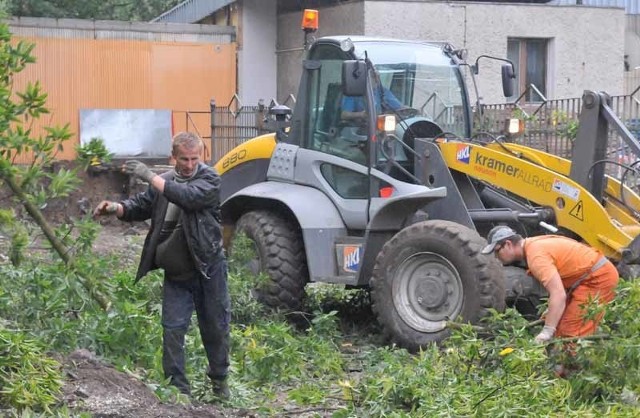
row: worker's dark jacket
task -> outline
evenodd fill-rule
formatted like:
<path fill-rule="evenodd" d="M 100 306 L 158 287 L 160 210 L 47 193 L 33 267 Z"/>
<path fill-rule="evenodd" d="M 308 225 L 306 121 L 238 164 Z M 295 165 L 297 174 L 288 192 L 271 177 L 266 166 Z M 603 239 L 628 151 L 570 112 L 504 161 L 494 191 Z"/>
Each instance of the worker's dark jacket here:
<path fill-rule="evenodd" d="M 186 183 L 179 183 L 174 181 L 174 170 L 161 175 L 165 180 L 164 192 L 160 193 L 151 187 L 129 199 L 121 202 L 124 208 L 124 214 L 120 219 L 124 221 L 143 221 L 151 218 L 151 226 L 145 241 L 136 277 L 136 282 L 150 271 L 159 268 L 155 264 L 155 254 L 169 201 L 180 207 L 183 211 L 182 218 L 183 227 L 189 247 L 190 252 L 193 256 L 195 266 L 205 278 L 212 278 L 218 263 L 223 256 L 221 227 L 219 222 L 220 188 L 220 178 L 214 169 L 201 163 L 195 176 Z"/>

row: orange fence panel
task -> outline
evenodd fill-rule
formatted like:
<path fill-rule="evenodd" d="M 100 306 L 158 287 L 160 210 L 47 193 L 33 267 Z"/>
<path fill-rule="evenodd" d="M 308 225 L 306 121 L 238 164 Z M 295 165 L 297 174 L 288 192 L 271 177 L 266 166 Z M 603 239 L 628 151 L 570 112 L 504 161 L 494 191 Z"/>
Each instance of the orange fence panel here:
<path fill-rule="evenodd" d="M 76 156 L 75 147 L 79 142 L 79 109 L 169 109 L 176 113 L 201 110 L 207 113 L 212 99 L 222 102 L 228 101 L 236 91 L 236 43 L 224 44 L 76 38 L 30 38 L 15 38 L 25 39 L 36 44 L 34 52 L 37 61 L 17 75 L 14 91 L 22 91 L 29 82 L 41 81 L 44 91 L 48 93 L 47 106 L 51 113 L 44 116 L 34 124 L 34 136 L 43 134 L 43 126 L 69 124 L 74 137 L 65 144 L 63 151 L 57 157 L 61 160 L 72 160 Z M 31 163 L 31 155 L 23 154 L 17 159 L 15 163 Z M 199 132 L 201 136 L 210 137 L 210 132 Z"/>

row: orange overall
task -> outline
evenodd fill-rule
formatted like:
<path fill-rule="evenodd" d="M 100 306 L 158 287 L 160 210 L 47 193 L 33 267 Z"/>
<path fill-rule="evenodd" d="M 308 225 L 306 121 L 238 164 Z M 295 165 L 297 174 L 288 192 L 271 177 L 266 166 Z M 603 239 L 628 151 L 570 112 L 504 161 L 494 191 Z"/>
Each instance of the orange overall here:
<path fill-rule="evenodd" d="M 601 253 L 593 248 L 568 238 L 557 236 L 549 235 L 525 239 L 524 246 L 524 251 L 530 274 L 545 285 L 557 271 L 567 292 L 566 308 L 555 332 L 555 337 L 574 337 L 594 334 L 603 314 L 586 321 L 584 308 L 590 300 L 597 299 L 600 304 L 610 303 L 615 298 L 615 290 L 619 277 L 617 270 L 613 264 L 605 259 Z"/>

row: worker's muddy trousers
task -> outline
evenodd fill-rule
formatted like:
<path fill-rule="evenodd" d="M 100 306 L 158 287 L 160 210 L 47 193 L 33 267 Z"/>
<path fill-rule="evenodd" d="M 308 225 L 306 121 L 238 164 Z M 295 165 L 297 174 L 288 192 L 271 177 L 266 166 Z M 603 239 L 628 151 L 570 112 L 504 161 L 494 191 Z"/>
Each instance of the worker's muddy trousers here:
<path fill-rule="evenodd" d="M 162 317 L 163 333 L 163 356 L 162 361 L 165 377 L 183 393 L 190 394 L 189 382 L 185 372 L 185 356 L 184 343 L 194 309 L 196 313 L 201 337 L 209 364 L 207 374 L 210 378 L 219 379 L 227 376 L 229 363 L 229 344 L 230 302 L 227 287 L 227 269 L 226 260 L 221 259 L 217 266 L 209 270 L 212 274 L 210 279 L 205 278 L 198 272 L 185 280 L 173 280 L 165 275 L 163 290 Z"/>
<path fill-rule="evenodd" d="M 578 337 L 591 335 L 595 333 L 598 325 L 604 316 L 604 310 L 590 318 L 587 317 L 587 307 L 594 303 L 601 305 L 605 305 L 611 302 L 615 296 L 615 290 L 619 279 L 619 275 L 615 266 L 608 261 L 603 267 L 594 272 L 568 296 L 565 309 L 555 333 L 556 338 Z"/>

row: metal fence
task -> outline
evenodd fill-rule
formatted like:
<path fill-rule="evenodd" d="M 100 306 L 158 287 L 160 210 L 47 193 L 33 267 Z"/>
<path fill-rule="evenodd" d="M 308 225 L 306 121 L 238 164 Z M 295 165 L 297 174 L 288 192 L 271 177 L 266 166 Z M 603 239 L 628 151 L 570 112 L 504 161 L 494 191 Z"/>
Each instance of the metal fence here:
<path fill-rule="evenodd" d="M 582 105 L 582 98 L 576 98 L 545 100 L 539 103 L 521 103 L 522 98 L 526 96 L 526 91 L 513 103 L 482 105 L 474 110 L 474 134 L 487 133 L 493 136 L 507 136 L 507 123 L 510 118 L 519 118 L 525 120 L 525 131 L 521 136 L 507 139 L 565 158 L 571 158 L 573 143 L 577 133 L 578 120 Z M 216 162 L 236 146 L 252 138 L 270 132 L 265 125 L 268 108 L 278 103 L 273 99 L 268 106 L 262 102 L 249 106 L 243 104 L 238 96 L 234 95 L 228 104 L 221 106 L 212 101 L 210 111 L 174 113 L 174 126 L 188 131 L 194 131 L 209 143 L 205 159 Z M 628 95 L 611 97 L 611 107 L 635 137 L 640 139 L 640 85 Z M 629 164 L 639 160 L 640 156 L 633 155 L 615 131 L 610 128 L 608 158 L 621 163 Z M 282 103 L 292 108 L 295 106 L 295 97 L 291 95 Z"/>
<path fill-rule="evenodd" d="M 271 132 L 265 125 L 265 121 L 270 107 L 279 103 L 272 99 L 269 105 L 265 105 L 261 100 L 256 106 L 251 106 L 243 105 L 239 97 L 235 94 L 230 102 L 224 106 L 218 106 L 213 100 L 211 103 L 211 133 L 212 161 L 217 161 L 228 152 L 238 145 L 254 137 Z M 295 96 L 289 95 L 286 100 L 282 103 L 291 107 L 295 106 Z"/>
<path fill-rule="evenodd" d="M 215 161 L 212 157 L 211 126 L 211 111 L 174 111 L 172 123 L 173 123 L 172 130 L 175 132 L 179 132 L 183 131 L 196 133 L 201 138 L 202 138 L 205 145 L 203 160 L 208 162 Z"/>
<path fill-rule="evenodd" d="M 640 67 L 635 68 L 628 71 L 625 71 L 624 76 L 623 86 L 624 90 L 624 94 L 630 94 L 635 90 L 637 86 L 640 86 Z M 640 19 L 637 21 L 640 22 Z M 640 14 L 638 17 L 640 18 Z"/>
<path fill-rule="evenodd" d="M 210 101 L 210 111 L 173 111 L 173 132 L 184 131 L 193 132 L 199 135 L 205 143 L 204 160 L 214 164 L 228 152 L 238 145 L 252 138 L 268 132 L 264 127 L 264 121 L 268 108 L 262 104 L 254 106 L 246 106 L 242 104 L 238 96 L 234 95 L 229 103 L 224 106 L 218 106 L 214 100 Z"/>
<path fill-rule="evenodd" d="M 513 103 L 482 105 L 480 109 L 475 108 L 475 135 L 481 135 L 483 131 L 494 136 L 504 136 L 509 140 L 562 157 L 570 159 L 572 154 L 573 142 L 576 136 L 582 103 L 582 98 L 571 98 L 567 99 L 545 100 L 539 103 L 520 103 L 518 99 Z M 611 97 L 611 108 L 635 137 L 640 139 L 640 86 L 628 95 Z M 608 158 L 619 163 L 629 164 L 639 160 L 640 156 L 634 155 L 619 136 L 613 127 L 609 127 Z M 510 138 L 507 132 L 507 123 L 510 118 L 516 118 L 525 120 L 525 132 L 518 137 Z M 608 174 L 616 175 L 623 168 L 613 165 L 607 169 Z"/>

